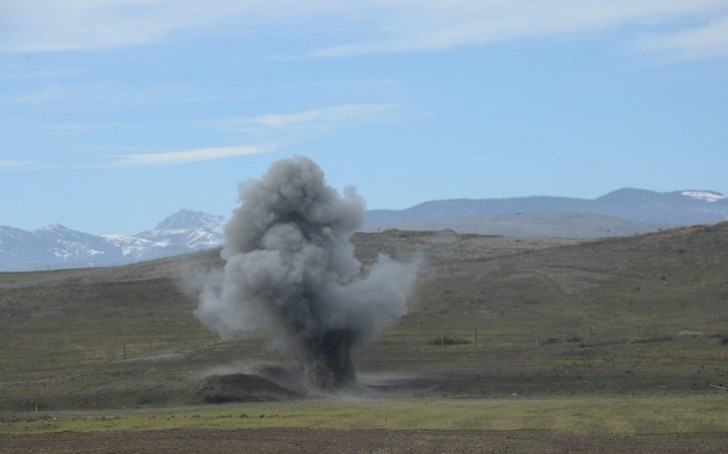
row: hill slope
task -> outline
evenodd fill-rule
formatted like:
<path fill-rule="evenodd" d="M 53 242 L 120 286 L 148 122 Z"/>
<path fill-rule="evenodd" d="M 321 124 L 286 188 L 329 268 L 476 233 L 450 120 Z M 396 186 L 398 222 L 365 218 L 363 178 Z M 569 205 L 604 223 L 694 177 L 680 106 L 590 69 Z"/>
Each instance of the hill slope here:
<path fill-rule="evenodd" d="M 419 249 L 427 257 L 408 315 L 357 356 L 357 363 L 368 392 L 475 395 L 606 393 L 610 394 L 709 393 L 726 384 L 725 354 L 728 340 L 728 277 L 728 223 L 679 229 L 635 237 L 584 241 L 458 235 L 451 232 L 415 232 L 393 231 L 355 235 L 356 252 L 366 267 L 381 251 L 405 259 Z M 178 258 L 108 269 L 0 274 L 0 410 L 43 408 L 101 408 L 192 403 L 204 400 L 203 379 L 212 374 L 268 370 L 266 364 L 286 364 L 290 361 L 268 347 L 267 333 L 255 333 L 231 342 L 221 342 L 193 317 L 195 271 L 222 265 L 215 250 Z M 261 385 L 260 394 L 244 393 L 254 399 L 281 398 L 264 390 L 274 388 Z"/>

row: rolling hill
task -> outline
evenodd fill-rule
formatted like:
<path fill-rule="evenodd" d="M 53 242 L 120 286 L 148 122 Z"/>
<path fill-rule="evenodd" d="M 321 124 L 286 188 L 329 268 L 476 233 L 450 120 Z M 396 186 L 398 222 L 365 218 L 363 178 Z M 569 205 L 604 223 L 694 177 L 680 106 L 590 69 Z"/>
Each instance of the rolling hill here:
<path fill-rule="evenodd" d="M 451 396 L 572 395 L 663 395 L 710 394 L 727 385 L 728 311 L 728 222 L 710 226 L 696 226 L 631 237 L 601 239 L 595 241 L 467 235 L 444 232 L 391 231 L 355 234 L 356 253 L 366 268 L 382 252 L 405 260 L 419 250 L 426 256 L 408 314 L 370 346 L 357 353 L 356 361 L 365 393 Z M 216 249 L 184 256 L 119 267 L 27 273 L 0 273 L 0 410 L 122 408 L 202 403 L 222 385 L 208 382 L 215 375 L 237 373 L 250 389 L 227 397 L 234 400 L 260 400 L 286 398 L 277 371 L 291 361 L 271 347 L 267 332 L 256 332 L 225 343 L 203 328 L 191 313 L 196 306 L 195 285 L 200 272 L 222 265 Z M 264 375 L 277 384 L 243 377 Z"/>
<path fill-rule="evenodd" d="M 556 234 L 568 237 L 602 237 L 612 235 L 632 235 L 674 226 L 713 223 L 728 220 L 728 196 L 714 191 L 684 190 L 664 193 L 639 189 L 623 188 L 594 199 L 540 196 L 496 199 L 466 199 L 430 201 L 402 210 L 372 210 L 367 213 L 366 225 L 371 230 L 387 228 L 401 228 L 423 230 L 435 228 L 451 228 L 461 233 L 550 236 Z"/>

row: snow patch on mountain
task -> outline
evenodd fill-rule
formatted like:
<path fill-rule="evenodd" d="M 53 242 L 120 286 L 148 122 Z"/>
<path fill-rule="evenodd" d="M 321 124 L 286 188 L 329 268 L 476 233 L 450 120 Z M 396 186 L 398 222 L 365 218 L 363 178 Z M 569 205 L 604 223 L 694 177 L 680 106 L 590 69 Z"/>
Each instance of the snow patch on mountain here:
<path fill-rule="evenodd" d="M 223 226 L 226 221 L 224 217 L 190 210 L 181 210 L 159 223 L 155 229 L 139 233 L 133 237 L 153 242 L 154 247 L 182 249 L 193 251 L 212 248 L 221 244 L 223 236 Z"/>
<path fill-rule="evenodd" d="M 696 191 L 683 191 L 682 195 L 698 200 L 703 200 L 709 203 L 714 203 L 720 200 L 728 199 L 728 194 L 723 194 L 715 192 L 709 191 Z"/>

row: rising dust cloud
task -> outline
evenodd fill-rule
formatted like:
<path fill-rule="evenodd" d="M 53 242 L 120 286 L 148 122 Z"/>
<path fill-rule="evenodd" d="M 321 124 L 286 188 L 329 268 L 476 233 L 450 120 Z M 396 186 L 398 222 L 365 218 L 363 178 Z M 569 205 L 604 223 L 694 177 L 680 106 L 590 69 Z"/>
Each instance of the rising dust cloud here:
<path fill-rule="evenodd" d="M 400 263 L 384 255 L 365 275 L 354 253 L 351 236 L 364 223 L 365 201 L 351 188 L 344 189 L 343 195 L 326 184 L 322 170 L 306 156 L 275 162 L 263 178 L 240 184 L 240 205 L 225 228 L 225 240 L 222 256 L 226 263 L 223 270 L 212 272 L 207 276 L 195 314 L 204 325 L 214 330 L 224 339 L 241 332 L 258 329 L 269 329 L 275 334 L 283 348 L 300 363 L 306 385 L 320 389 L 333 389 L 353 384 L 357 379 L 351 351 L 373 341 L 382 328 L 406 314 L 408 297 L 413 290 L 418 267 L 417 262 Z"/>

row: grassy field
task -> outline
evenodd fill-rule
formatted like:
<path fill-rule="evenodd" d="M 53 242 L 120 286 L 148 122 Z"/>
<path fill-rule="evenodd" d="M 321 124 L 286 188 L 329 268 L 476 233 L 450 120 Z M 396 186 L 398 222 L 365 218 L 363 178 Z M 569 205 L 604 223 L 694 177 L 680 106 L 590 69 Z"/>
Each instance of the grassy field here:
<path fill-rule="evenodd" d="M 196 305 L 192 284 L 198 271 L 220 266 L 216 251 L 119 268 L 0 274 L 0 431 L 129 430 L 148 428 L 216 427 L 229 428 L 273 426 L 334 428 L 541 429 L 587 433 L 727 432 L 728 382 L 728 223 L 714 226 L 673 230 L 641 236 L 590 241 L 535 239 L 395 231 L 356 235 L 357 254 L 366 267 L 381 251 L 404 259 L 421 250 L 426 257 L 409 313 L 373 344 L 355 354 L 362 385 L 337 400 L 291 393 L 254 374 L 273 365 L 289 366 L 289 359 L 273 349 L 267 333 L 257 332 L 225 343 L 203 328 L 191 313 Z M 217 377 L 239 372 L 239 389 L 225 388 Z M 204 405 L 215 400 L 244 402 L 217 407 Z"/>
<path fill-rule="evenodd" d="M 209 429 L 254 429 L 270 427 L 284 427 L 344 430 L 355 429 L 380 429 L 397 430 L 420 429 L 455 430 L 548 430 L 578 434 L 619 434 L 623 435 L 721 433 L 727 433 L 726 398 L 702 397 L 681 398 L 669 397 L 636 398 L 578 397 L 573 398 L 433 399 L 360 399 L 355 398 L 236 404 L 165 409 L 161 410 L 109 411 L 89 415 L 70 412 L 60 412 L 31 416 L 17 415 L 0 422 L 2 433 L 126 431 L 204 428 Z"/>

